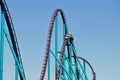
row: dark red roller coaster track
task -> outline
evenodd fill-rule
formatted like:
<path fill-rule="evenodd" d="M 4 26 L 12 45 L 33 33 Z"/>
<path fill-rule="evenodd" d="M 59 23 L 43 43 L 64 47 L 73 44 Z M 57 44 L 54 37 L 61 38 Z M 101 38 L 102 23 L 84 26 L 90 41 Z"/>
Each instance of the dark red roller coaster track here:
<path fill-rule="evenodd" d="M 47 64 L 48 54 L 50 46 L 51 40 L 53 29 L 55 19 L 59 11 L 61 13 L 62 19 L 64 24 L 66 25 L 66 22 L 63 11 L 60 9 L 56 9 L 52 17 L 50 25 L 49 30 L 47 41 L 47 43 L 45 53 L 43 65 L 42 70 L 40 77 L 40 80 L 44 80 L 44 78 L 46 70 Z M 66 44 L 66 40 L 63 45 L 61 53 L 60 60 L 62 60 L 63 55 L 62 55 L 64 51 Z M 58 73 L 61 73 L 60 72 L 60 65 L 59 67 L 58 70 L 59 68 Z M 67 27 L 65 32 L 67 35 L 68 32 L 67 31 Z M 57 76 L 57 80 L 59 79 L 59 74 Z"/>
<path fill-rule="evenodd" d="M 1 10 L 3 13 L 4 11 L 5 18 L 7 25 L 10 36 L 12 42 L 13 48 L 16 54 L 16 56 L 18 59 L 19 63 L 22 68 L 22 70 L 25 77 L 25 75 L 23 65 L 21 57 L 19 48 L 16 35 L 15 32 L 14 27 L 11 16 L 10 17 L 10 13 L 9 11 L 5 0 L 0 0 Z M 55 20 L 59 12 L 61 14 L 62 20 L 65 27 L 65 35 L 68 34 L 69 34 L 67 29 L 67 25 L 64 13 L 63 12 L 61 9 L 56 9 L 52 17 L 51 22 L 49 28 L 48 36 L 47 38 L 47 42 L 46 46 L 44 59 L 42 69 L 40 76 L 40 80 L 44 80 L 45 75 L 48 62 L 48 56 L 50 49 L 51 42 L 53 30 Z M 66 45 L 68 49 L 69 51 L 68 44 L 68 43 L 72 43 L 70 44 L 74 45 L 73 42 L 69 42 L 68 39 L 65 39 L 61 48 L 61 49 L 59 57 L 59 61 L 62 62 L 65 50 Z M 88 65 L 91 69 L 93 76 L 93 80 L 96 80 L 94 75 L 95 73 L 92 67 L 88 61 L 81 57 L 79 57 L 79 58 L 88 64 Z M 60 72 L 62 68 L 60 64 L 58 64 L 57 69 L 57 71 L 56 80 L 59 80 L 60 78 Z M 20 76 L 20 80 L 24 80 L 24 78 L 23 79 L 22 75 L 18 69 L 18 71 Z M 71 56 L 74 58 L 75 58 L 75 56 Z M 79 78 L 77 79 L 79 80 Z M 25 79 L 26 80 L 26 77 Z"/>
<path fill-rule="evenodd" d="M 44 80 L 45 75 L 48 61 L 48 56 L 50 47 L 51 43 L 50 45 L 51 41 L 52 35 L 54 24 L 56 18 L 58 13 L 60 12 L 61 16 L 62 16 L 63 24 L 65 24 L 65 34 L 68 34 L 67 25 L 65 17 L 63 11 L 60 9 L 56 9 L 54 13 L 53 14 L 50 25 L 48 35 L 46 47 L 45 52 L 44 56 L 45 54 L 44 59 L 43 66 L 42 67 L 42 71 L 40 76 L 40 80 Z M 59 57 L 59 60 L 62 62 L 63 55 L 65 50 L 65 46 L 67 46 L 67 40 L 65 40 L 62 46 Z M 86 62 L 91 69 L 93 76 L 93 80 L 95 80 L 95 76 L 94 75 L 95 73 L 92 67 L 88 61 L 81 57 L 78 57 L 81 59 Z M 60 76 L 61 65 L 58 65 L 57 73 L 57 77 L 56 80 L 59 80 Z"/>

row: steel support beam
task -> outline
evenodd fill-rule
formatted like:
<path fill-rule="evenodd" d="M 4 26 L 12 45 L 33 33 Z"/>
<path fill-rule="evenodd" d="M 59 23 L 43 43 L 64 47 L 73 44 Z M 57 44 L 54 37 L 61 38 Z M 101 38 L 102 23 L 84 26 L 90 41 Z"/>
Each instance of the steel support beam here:
<path fill-rule="evenodd" d="M 0 80 L 3 80 L 3 59 L 4 47 L 4 31 L 3 33 L 4 21 L 5 21 L 4 18 L 4 13 L 5 12 L 1 11 L 1 21 L 0 34 Z"/>

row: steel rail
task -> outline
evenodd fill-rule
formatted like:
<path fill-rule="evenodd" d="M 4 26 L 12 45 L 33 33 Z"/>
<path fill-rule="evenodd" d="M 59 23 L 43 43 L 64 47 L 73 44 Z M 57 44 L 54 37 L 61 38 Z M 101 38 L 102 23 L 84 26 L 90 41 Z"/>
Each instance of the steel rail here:
<path fill-rule="evenodd" d="M 54 13 L 53 14 L 50 25 L 48 33 L 47 44 L 46 43 L 45 55 L 44 53 L 45 57 L 44 55 L 44 60 L 42 68 L 42 71 L 40 75 L 40 80 L 44 80 L 45 73 L 46 71 L 47 63 L 48 55 L 50 47 L 50 46 L 52 35 L 54 25 L 55 19 L 58 13 L 60 12 L 63 22 L 63 23 L 65 26 L 65 33 L 67 34 L 68 33 L 66 20 L 65 17 L 64 12 L 60 9 L 56 9 Z"/>
<path fill-rule="evenodd" d="M 7 5 L 5 0 L 0 0 L 1 9 L 4 13 L 5 14 L 5 18 L 7 25 L 10 36 L 12 42 L 13 48 L 15 52 L 19 62 L 23 70 L 23 71 L 25 77 L 25 73 L 24 70 L 21 56 L 19 47 L 18 42 L 15 31 L 12 19 Z M 20 78 L 21 80 L 22 78 L 19 70 Z"/>

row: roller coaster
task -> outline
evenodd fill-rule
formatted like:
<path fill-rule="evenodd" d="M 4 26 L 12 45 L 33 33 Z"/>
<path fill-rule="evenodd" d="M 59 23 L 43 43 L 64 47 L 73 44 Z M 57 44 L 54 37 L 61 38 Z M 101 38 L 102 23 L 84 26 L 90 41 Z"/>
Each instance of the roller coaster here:
<path fill-rule="evenodd" d="M 75 47 L 73 35 L 68 32 L 67 24 L 65 16 L 63 10 L 57 8 L 53 14 L 49 28 L 48 34 L 46 47 L 44 55 L 45 55 L 44 58 L 41 72 L 39 80 L 47 80 L 45 79 L 52 80 L 96 80 L 96 74 L 90 63 L 85 59 L 79 56 L 78 55 L 76 50 Z M 0 80 L 3 80 L 3 63 L 4 45 L 4 35 L 8 43 L 12 54 L 15 62 L 15 80 L 26 80 L 25 72 L 24 69 L 22 60 L 18 43 L 14 27 L 12 19 L 7 5 L 5 0 L 0 0 L 1 12 L 1 19 L 0 36 Z M 62 21 L 62 39 L 60 40 L 59 35 L 61 33 L 58 33 L 59 27 L 58 28 L 59 17 L 61 17 Z M 55 33 L 54 38 L 54 40 L 52 40 L 53 36 L 53 32 Z M 54 60 L 51 60 L 51 55 L 53 56 Z M 50 77 L 53 75 L 54 75 L 54 79 Z M 55 69 L 54 71 L 51 67 L 54 67 Z M 46 71 L 47 73 L 49 75 L 46 75 Z M 55 26 L 55 30 L 53 29 Z M 61 41 L 61 43 L 59 42 L 60 41 Z M 61 47 L 59 46 L 62 45 Z M 54 48 L 52 47 L 54 46 Z M 51 64 L 52 62 L 52 66 Z M 54 42 L 54 45 L 53 44 Z M 56 74 L 53 74 L 54 73 Z"/>

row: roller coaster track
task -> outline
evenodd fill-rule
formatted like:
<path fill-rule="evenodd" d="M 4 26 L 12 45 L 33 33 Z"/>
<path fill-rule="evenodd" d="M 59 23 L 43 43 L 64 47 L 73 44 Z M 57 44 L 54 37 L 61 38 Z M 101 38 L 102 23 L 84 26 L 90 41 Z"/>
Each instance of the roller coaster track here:
<path fill-rule="evenodd" d="M 96 80 L 95 73 L 92 67 L 89 62 L 85 59 L 81 57 L 79 57 L 76 53 L 76 51 L 74 43 L 74 39 L 72 35 L 68 33 L 67 25 L 64 13 L 61 9 L 56 9 L 54 13 L 53 14 L 49 28 L 48 36 L 47 38 L 47 42 L 44 57 L 42 68 L 42 70 L 40 76 L 40 80 L 44 80 L 45 79 L 45 75 L 47 67 L 48 64 L 48 70 L 50 65 L 49 54 L 51 53 L 54 57 L 57 62 L 57 67 L 55 71 L 55 80 Z M 25 74 L 23 66 L 22 60 L 18 43 L 14 27 L 12 19 L 7 5 L 5 0 L 0 0 L 1 11 L 3 15 L 3 19 L 4 17 L 7 25 L 7 26 L 9 34 L 8 33 L 4 31 L 6 37 L 8 41 L 10 47 L 11 49 L 11 44 L 12 44 L 13 51 L 12 48 L 11 50 L 15 59 L 16 64 L 18 67 L 18 71 L 20 78 L 20 80 L 26 80 Z M 57 52 L 53 53 L 51 49 L 50 50 L 52 36 L 54 25 L 55 22 L 59 12 L 61 15 L 64 27 L 64 38 L 62 46 L 60 51 L 58 57 L 54 54 L 59 53 Z M 92 77 L 93 78 L 89 79 L 86 73 L 86 70 L 85 65 L 86 63 L 89 67 L 92 73 Z M 64 63 L 65 61 L 68 62 L 67 67 Z M 80 60 L 84 61 L 82 65 Z M 0 79 L 2 79 L 1 74 L 0 72 Z M 50 80 L 50 76 L 48 76 L 48 80 Z M 69 68 L 69 70 L 65 69 L 68 68 Z M 1 29 L 3 27 L 2 25 Z M 0 70 L 1 72 L 3 71 L 1 70 Z M 49 72 L 48 72 L 49 74 L 51 73 Z M 9 38 L 10 36 L 10 40 Z M 15 56 L 14 54 L 15 52 Z M 17 78 L 16 80 L 18 80 Z M 68 52 L 65 52 L 66 51 Z"/>
<path fill-rule="evenodd" d="M 60 78 L 62 71 L 66 69 L 63 67 L 66 67 L 62 65 L 63 59 L 64 56 L 65 58 L 65 47 L 67 47 L 68 55 L 67 53 L 68 57 L 66 57 L 70 60 L 71 55 L 70 54 L 70 48 L 74 49 L 73 50 L 72 58 L 73 58 L 75 63 L 73 63 L 77 66 L 75 66 L 76 70 L 76 73 L 74 73 L 75 75 L 75 80 L 92 80 L 96 80 L 95 73 L 92 67 L 89 62 L 85 59 L 76 55 L 75 45 L 74 45 L 73 41 L 74 39 L 72 35 L 68 33 L 66 20 L 65 17 L 65 16 L 62 10 L 60 9 L 56 9 L 54 13 L 53 14 L 49 28 L 48 34 L 46 47 L 44 57 L 42 69 L 40 76 L 40 80 L 44 80 L 45 75 L 48 63 L 49 63 L 49 59 L 48 58 L 51 51 L 50 52 L 51 41 L 53 30 L 55 21 L 59 12 L 60 12 L 62 19 L 65 29 L 64 38 L 63 45 L 62 45 L 59 57 L 59 59 L 56 58 L 56 56 L 54 56 L 56 60 L 56 62 L 57 60 L 59 64 L 57 66 L 57 71 L 56 69 L 57 73 L 55 78 L 55 80 L 62 80 L 60 79 Z M 84 69 L 83 67 L 85 67 L 85 63 L 90 67 L 92 74 L 92 78 L 90 79 L 88 79 Z M 78 68 L 79 66 L 77 65 L 80 65 L 81 69 L 81 72 L 82 70 L 85 78 L 80 77 L 83 75 L 80 75 L 80 69 Z M 69 78 L 68 80 L 74 80 L 72 77 L 72 75 L 71 75 L 65 71 L 67 74 L 67 75 Z M 80 59 L 84 62 L 84 66 L 82 66 L 79 60 Z M 61 79 L 63 80 L 67 80 L 66 79 Z M 70 67 L 72 70 L 71 66 Z M 49 78 L 48 80 L 50 80 Z"/>
<path fill-rule="evenodd" d="M 22 68 L 24 74 L 25 76 L 23 65 L 21 56 L 19 47 L 16 35 L 13 23 L 9 10 L 5 0 L 0 0 L 1 10 L 3 13 L 4 11 L 5 18 L 7 25 L 10 36 L 12 42 L 13 48 L 15 52 L 18 59 L 19 63 Z M 19 70 L 20 78 L 22 80 L 23 80 L 21 76 L 20 72 Z"/>
<path fill-rule="evenodd" d="M 46 48 L 45 53 L 43 65 L 42 70 L 40 77 L 40 80 L 44 80 L 44 78 L 46 70 L 47 65 L 48 53 L 50 48 L 50 44 L 52 35 L 53 28 L 54 26 L 54 22 L 56 17 L 59 11 L 61 14 L 63 22 L 65 25 L 66 26 L 66 22 L 63 11 L 60 9 L 56 9 L 52 17 L 49 30 L 48 35 Z M 68 27 L 65 27 L 65 33 L 67 34 L 68 33 L 67 28 Z M 64 50 L 64 47 L 63 48 Z M 61 56 L 62 58 L 62 55 Z"/>

